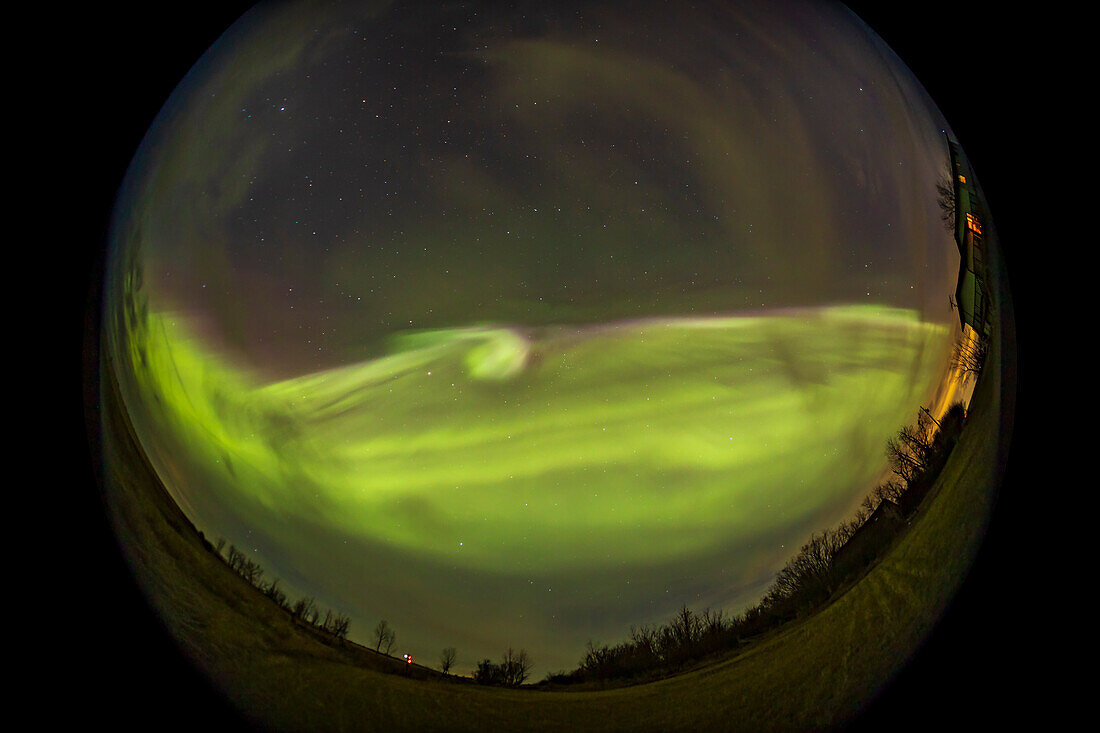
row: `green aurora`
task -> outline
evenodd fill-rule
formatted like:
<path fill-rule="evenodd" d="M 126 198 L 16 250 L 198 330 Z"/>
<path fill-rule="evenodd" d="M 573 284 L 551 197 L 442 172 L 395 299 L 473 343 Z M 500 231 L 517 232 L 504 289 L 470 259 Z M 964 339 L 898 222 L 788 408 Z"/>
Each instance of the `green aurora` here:
<path fill-rule="evenodd" d="M 944 360 L 948 331 L 902 310 L 852 306 L 754 316 L 655 319 L 572 327 L 526 329 L 481 326 L 397 335 L 389 353 L 373 360 L 270 383 L 204 346 L 184 315 L 153 314 L 130 342 L 138 394 L 157 396 L 144 401 L 142 434 L 159 436 L 147 449 L 176 499 L 191 515 L 240 518 L 245 526 L 270 526 L 265 516 L 279 516 L 269 541 L 290 557 L 307 558 L 318 550 L 316 532 L 301 532 L 303 526 L 324 528 L 325 544 L 374 542 L 445 567 L 505 575 L 536 567 L 539 574 L 582 575 L 671 562 L 688 568 L 732 544 L 743 549 L 723 571 L 734 587 L 781 563 L 806 532 L 837 521 L 880 471 L 883 441 L 934 388 L 935 365 Z M 357 588 L 354 581 L 340 588 L 321 585 L 323 596 L 364 599 L 346 612 L 369 620 L 375 589 Z M 170 480 L 172 476 L 202 477 L 200 482 Z M 310 561 L 296 561 L 306 577 Z"/>

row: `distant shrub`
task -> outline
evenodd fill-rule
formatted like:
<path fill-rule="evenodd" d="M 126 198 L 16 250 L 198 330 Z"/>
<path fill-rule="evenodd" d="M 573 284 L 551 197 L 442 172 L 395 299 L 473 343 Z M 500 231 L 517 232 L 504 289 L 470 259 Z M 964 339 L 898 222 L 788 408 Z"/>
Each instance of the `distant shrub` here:
<path fill-rule="evenodd" d="M 562 685 L 576 684 L 584 681 L 584 675 L 582 670 L 578 669 L 569 672 L 564 670 L 560 670 L 556 672 L 547 673 L 543 680 L 543 683 Z"/>
<path fill-rule="evenodd" d="M 313 597 L 302 597 L 291 606 L 290 610 L 293 617 L 309 622 L 311 621 L 311 615 L 314 622 L 316 619 L 316 605 Z"/>
<path fill-rule="evenodd" d="M 501 685 L 503 677 L 500 667 L 487 658 L 479 662 L 474 672 L 473 677 L 478 684 L 487 685 Z"/>

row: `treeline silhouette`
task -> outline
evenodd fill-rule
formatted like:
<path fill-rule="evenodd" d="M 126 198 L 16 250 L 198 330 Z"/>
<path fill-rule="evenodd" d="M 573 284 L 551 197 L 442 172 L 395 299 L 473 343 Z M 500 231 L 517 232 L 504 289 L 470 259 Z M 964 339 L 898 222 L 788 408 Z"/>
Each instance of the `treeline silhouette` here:
<path fill-rule="evenodd" d="M 966 416 L 965 406 L 956 402 L 938 422 L 922 407 L 915 422 L 904 426 L 887 443 L 886 452 L 894 478 L 877 486 L 867 495 L 853 517 L 836 528 L 815 533 L 783 567 L 759 603 L 737 616 L 707 609 L 699 614 L 684 605 L 673 619 L 662 625 L 630 627 L 628 640 L 613 646 L 589 643 L 577 669 L 548 674 L 542 684 L 563 685 L 597 681 L 643 680 L 673 673 L 708 656 L 733 650 L 793 619 L 813 613 L 864 573 L 903 529 L 934 482 L 959 438 Z"/>
<path fill-rule="evenodd" d="M 292 603 L 281 587 L 279 577 L 265 582 L 263 567 L 231 543 L 226 550 L 226 542 L 223 537 L 211 544 L 200 530 L 199 536 L 207 548 L 225 562 L 227 566 L 298 621 L 342 640 L 346 639 L 351 619 L 346 615 L 329 610 L 322 612 L 312 597 L 302 597 Z M 518 687 L 529 678 L 533 663 L 526 649 L 516 651 L 510 646 L 497 664 L 486 658 L 479 663 L 471 676 L 479 684 Z M 383 618 L 374 629 L 372 635 L 375 651 L 391 657 L 396 645 L 396 633 L 392 626 Z M 450 675 L 457 656 L 455 647 L 446 647 L 440 655 L 440 669 L 444 675 Z M 406 654 L 401 661 L 406 663 L 397 668 L 407 675 L 413 658 Z"/>
<path fill-rule="evenodd" d="M 532 667 L 532 662 L 526 650 L 522 649 L 517 653 L 510 646 L 499 663 L 494 663 L 489 659 L 485 659 L 479 662 L 473 676 L 475 681 L 480 684 L 504 686 L 519 686 L 528 678 Z"/>
<path fill-rule="evenodd" d="M 205 547 L 225 562 L 227 566 L 286 612 L 295 620 L 342 640 L 346 640 L 351 619 L 346 615 L 329 610 L 321 611 L 313 597 L 302 597 L 292 603 L 281 587 L 279 577 L 265 582 L 263 568 L 243 551 L 231 544 L 226 549 L 226 541 L 222 537 L 212 544 L 200 530 L 199 536 Z M 498 664 L 488 659 L 479 662 L 471 677 L 478 684 L 515 687 L 522 684 L 529 678 L 533 663 L 526 649 L 516 651 L 509 647 Z M 374 629 L 372 635 L 375 651 L 391 658 L 396 645 L 396 633 L 392 626 L 383 618 Z M 443 674 L 455 679 L 451 672 L 458 654 L 453 646 L 441 651 L 439 667 Z M 405 662 L 391 671 L 401 670 L 406 676 L 412 666 L 412 657 L 406 653 L 400 661 Z M 423 676 L 423 667 L 416 676 Z"/>
<path fill-rule="evenodd" d="M 296 621 L 307 624 L 340 639 L 346 639 L 350 624 L 350 618 L 346 615 L 326 609 L 323 614 L 312 597 L 302 597 L 291 603 L 287 595 L 280 587 L 280 578 L 275 578 L 265 583 L 263 568 L 242 551 L 231 544 L 225 552 L 225 538 L 219 538 L 216 543 L 211 544 L 200 531 L 200 537 L 206 546 L 227 564 L 231 569 L 288 613 Z"/>

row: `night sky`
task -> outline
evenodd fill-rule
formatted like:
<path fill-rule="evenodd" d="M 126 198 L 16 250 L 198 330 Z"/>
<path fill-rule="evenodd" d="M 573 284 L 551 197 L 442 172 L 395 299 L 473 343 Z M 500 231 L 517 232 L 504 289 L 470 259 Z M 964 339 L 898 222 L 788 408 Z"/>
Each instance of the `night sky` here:
<path fill-rule="evenodd" d="M 810 533 L 844 519 L 882 472 L 884 439 L 939 394 L 957 317 L 948 307 L 959 256 L 940 220 L 933 185 L 947 165 L 942 117 L 904 66 L 853 14 L 831 3 L 643 4 L 627 14 L 609 4 L 407 3 L 312 6 L 284 3 L 254 9 L 214 45 L 176 89 L 143 143 L 120 194 L 108 288 L 114 352 L 126 366 L 127 403 L 146 449 L 170 491 L 200 529 L 245 548 L 291 588 L 352 616 L 352 637 L 364 641 L 379 617 L 396 626 L 400 649 L 432 661 L 442 646 L 457 646 L 461 672 L 510 645 L 529 649 L 540 673 L 575 666 L 587 639 L 616 642 L 630 624 L 664 620 L 682 604 L 741 610 Z"/>

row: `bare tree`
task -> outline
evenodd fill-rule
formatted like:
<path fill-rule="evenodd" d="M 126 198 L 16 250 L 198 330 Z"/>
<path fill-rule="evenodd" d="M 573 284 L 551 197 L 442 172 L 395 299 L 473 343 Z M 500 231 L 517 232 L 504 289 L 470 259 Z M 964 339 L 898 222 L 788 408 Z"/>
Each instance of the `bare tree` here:
<path fill-rule="evenodd" d="M 510 646 L 499 664 L 501 683 L 510 686 L 520 686 L 529 676 L 532 664 L 526 650 L 522 649 L 516 653 Z"/>
<path fill-rule="evenodd" d="M 340 622 L 335 632 L 339 636 L 342 638 L 346 638 L 350 625 L 350 617 L 345 615 L 340 615 Z"/>
<path fill-rule="evenodd" d="M 798 554 L 790 560 L 778 574 L 766 597 L 772 603 L 801 596 L 823 593 L 830 596 L 835 589 L 836 580 L 832 565 L 833 559 L 846 540 L 840 532 L 827 529 L 821 532 L 813 534 L 808 542 L 803 545 Z"/>
<path fill-rule="evenodd" d="M 731 622 L 723 610 L 711 611 L 708 607 L 699 617 L 703 636 L 712 636 L 717 635 L 727 630 Z"/>
<path fill-rule="evenodd" d="M 699 616 L 695 614 L 684 604 L 680 610 L 667 627 L 676 645 L 681 647 L 690 645 L 697 641 L 702 632 L 702 622 Z"/>
<path fill-rule="evenodd" d="M 340 638 L 345 638 L 350 624 L 350 618 L 342 614 L 330 611 L 327 611 L 322 628 Z"/>
<path fill-rule="evenodd" d="M 242 565 L 246 558 L 244 554 L 233 545 L 231 544 L 227 552 L 226 561 L 230 568 L 239 573 Z"/>
<path fill-rule="evenodd" d="M 296 601 L 291 607 L 291 614 L 295 617 L 312 623 L 311 615 L 315 621 L 316 607 L 315 600 L 311 597 L 303 597 Z"/>
<path fill-rule="evenodd" d="M 908 485 L 912 484 L 929 466 L 935 450 L 933 441 L 934 433 L 932 427 L 933 421 L 929 414 L 919 411 L 915 425 L 907 425 L 900 428 L 896 436 L 887 441 L 886 455 L 890 462 L 893 472 Z"/>
<path fill-rule="evenodd" d="M 897 503 L 905 493 L 906 487 L 902 482 L 890 480 L 876 486 L 863 500 L 861 507 L 864 513 L 860 521 L 861 524 L 869 515 L 875 511 L 884 500 L 888 500 Z"/>
<path fill-rule="evenodd" d="M 447 647 L 442 650 L 440 657 L 440 665 L 441 671 L 445 674 L 449 673 L 449 671 L 453 666 L 456 660 L 457 653 L 455 647 Z"/>
<path fill-rule="evenodd" d="M 387 655 L 391 654 L 396 642 L 396 633 L 389 625 L 387 621 L 383 619 L 379 622 L 374 631 L 374 639 L 376 643 L 376 650 Z"/>
<path fill-rule="evenodd" d="M 956 209 L 956 200 L 952 176 L 949 172 L 945 172 L 936 183 L 937 197 L 937 202 L 941 211 L 941 219 L 945 227 L 949 232 L 953 232 L 955 227 Z"/>
<path fill-rule="evenodd" d="M 841 523 L 835 531 L 841 544 L 847 542 L 866 521 L 878 506 L 877 488 L 864 497 L 860 505 L 849 519 Z"/>
<path fill-rule="evenodd" d="M 261 566 L 253 560 L 249 559 L 246 554 L 234 546 L 230 545 L 226 561 L 229 566 L 251 584 L 255 586 L 260 587 L 262 577 L 264 572 Z"/>
<path fill-rule="evenodd" d="M 288 608 L 287 598 L 286 593 L 279 588 L 280 579 L 275 578 L 268 584 L 261 586 L 262 593 L 274 601 L 280 606 L 284 608 Z"/>
<path fill-rule="evenodd" d="M 894 438 L 887 440 L 886 455 L 890 462 L 893 472 L 906 483 L 910 483 L 921 471 L 922 466 L 918 460 L 908 453 L 904 445 Z"/>
<path fill-rule="evenodd" d="M 986 339 L 980 337 L 970 338 L 964 338 L 958 340 L 954 345 L 950 363 L 951 367 L 959 372 L 964 379 L 972 379 L 980 374 L 988 354 L 988 344 Z"/>
<path fill-rule="evenodd" d="M 245 561 L 245 564 L 241 574 L 248 582 L 257 587 L 261 587 L 262 577 L 264 572 L 261 566 L 257 563 L 249 559 Z"/>
<path fill-rule="evenodd" d="M 640 627 L 631 626 L 629 630 L 629 638 L 632 645 L 633 645 L 644 654 L 655 657 L 657 654 L 657 643 L 658 633 L 657 629 L 647 624 L 645 624 Z"/>

